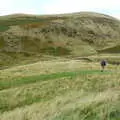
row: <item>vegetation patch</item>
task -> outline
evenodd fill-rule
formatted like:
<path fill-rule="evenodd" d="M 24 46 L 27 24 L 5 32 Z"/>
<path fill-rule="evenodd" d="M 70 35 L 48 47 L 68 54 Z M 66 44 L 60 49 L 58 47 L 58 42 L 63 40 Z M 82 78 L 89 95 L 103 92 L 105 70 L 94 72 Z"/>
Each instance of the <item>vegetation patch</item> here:
<path fill-rule="evenodd" d="M 48 55 L 61 56 L 66 55 L 70 55 L 71 50 L 67 49 L 68 48 L 58 47 L 50 47 L 42 49 L 42 52 L 48 54 Z"/>
<path fill-rule="evenodd" d="M 102 53 L 120 53 L 120 45 L 119 45 L 109 48 L 101 50 L 97 51 L 99 52 Z"/>
<path fill-rule="evenodd" d="M 5 89 L 6 89 L 19 86 L 27 84 L 29 84 L 37 82 L 49 80 L 54 79 L 66 77 L 74 77 L 79 75 L 94 74 L 108 74 L 112 72 L 106 71 L 102 73 L 101 71 L 97 70 L 87 70 L 85 71 L 71 72 L 64 72 L 51 74 L 45 75 L 40 75 L 34 76 L 24 77 L 19 79 L 9 80 L 0 80 L 0 90 Z"/>
<path fill-rule="evenodd" d="M 8 30 L 9 28 L 9 26 L 5 25 L 0 25 L 0 32 L 4 32 Z"/>
<path fill-rule="evenodd" d="M 5 44 L 4 38 L 1 36 L 0 39 L 0 48 L 3 48 Z"/>
<path fill-rule="evenodd" d="M 104 119 L 109 120 L 119 120 L 120 118 L 120 113 L 119 104 L 117 103 L 113 103 L 109 102 L 107 103 L 104 101 L 100 102 L 102 101 L 95 103 L 93 103 L 89 105 L 84 106 L 84 108 L 81 104 L 81 107 L 73 109 L 69 110 L 71 109 L 65 111 L 58 116 L 53 119 L 54 120 L 78 120 L 82 119 L 80 120 L 106 120 Z M 115 110 L 112 110 L 112 107 L 115 105 L 117 107 L 113 109 Z M 114 105 L 110 105 L 113 104 L 114 104 Z"/>

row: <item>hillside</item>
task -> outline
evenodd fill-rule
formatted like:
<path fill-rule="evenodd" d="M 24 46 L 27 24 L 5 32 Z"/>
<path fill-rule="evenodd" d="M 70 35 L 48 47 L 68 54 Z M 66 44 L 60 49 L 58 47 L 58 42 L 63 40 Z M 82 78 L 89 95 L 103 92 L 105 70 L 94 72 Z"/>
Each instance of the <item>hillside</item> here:
<path fill-rule="evenodd" d="M 16 14 L 0 17 L 0 120 L 120 120 L 120 52 L 120 21 L 110 16 L 102 14 L 87 12 L 83 12 L 81 13 L 41 16 L 22 14 Z M 102 73 L 101 70 L 100 61 L 104 59 L 107 61 L 107 65 Z"/>
<path fill-rule="evenodd" d="M 61 57 L 68 56 L 85 56 L 92 55 L 98 53 L 99 53 L 100 50 L 112 48 L 112 47 L 120 45 L 120 21 L 110 16 L 96 13 L 87 12 L 84 12 L 80 13 L 69 14 L 57 15 L 37 16 L 33 15 L 19 14 L 4 16 L 0 17 L 0 55 L 1 59 L 0 60 L 0 64 L 1 66 L 5 66 L 26 61 L 27 62 L 36 61 L 39 59 L 43 59 L 45 55 L 46 56 L 63 56 Z"/>

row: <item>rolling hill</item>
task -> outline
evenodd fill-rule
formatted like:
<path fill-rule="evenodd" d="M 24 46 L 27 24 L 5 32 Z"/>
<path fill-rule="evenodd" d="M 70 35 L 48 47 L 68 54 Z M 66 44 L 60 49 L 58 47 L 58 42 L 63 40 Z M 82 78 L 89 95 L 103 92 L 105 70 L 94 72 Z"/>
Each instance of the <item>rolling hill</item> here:
<path fill-rule="evenodd" d="M 87 56 L 96 54 L 105 49 L 111 50 L 115 45 L 116 47 L 120 45 L 120 21 L 110 16 L 102 14 L 89 12 L 81 12 L 79 13 L 67 14 L 55 15 L 51 15 L 41 16 L 22 14 L 18 14 L 5 16 L 1 16 L 0 19 L 0 58 L 1 56 L 0 62 L 0 66 L 4 66 L 11 65 L 16 63 L 20 63 L 24 61 L 30 62 L 32 61 L 36 61 L 40 59 L 47 59 L 43 56 L 54 56 L 52 57 L 60 56 L 64 57 L 65 56 Z M 118 47 L 117 52 L 119 48 L 120 47 Z"/>

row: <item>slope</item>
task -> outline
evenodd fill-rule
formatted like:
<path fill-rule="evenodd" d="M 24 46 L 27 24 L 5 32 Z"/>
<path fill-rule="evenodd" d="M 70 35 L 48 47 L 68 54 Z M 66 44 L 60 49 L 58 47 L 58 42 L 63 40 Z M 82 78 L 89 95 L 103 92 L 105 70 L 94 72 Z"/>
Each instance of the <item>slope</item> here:
<path fill-rule="evenodd" d="M 75 56 L 86 56 L 95 54 L 100 51 L 97 50 L 99 50 L 109 48 L 120 44 L 119 39 L 120 41 L 120 21 L 112 17 L 106 15 L 95 13 L 87 12 L 83 12 L 81 13 L 68 14 L 58 15 L 44 16 L 40 16 L 21 14 L 0 17 L 0 32 L 1 30 L 0 39 L 0 54 L 1 60 L 0 62 L 1 66 L 6 66 L 11 64 L 12 65 L 16 63 L 20 64 L 22 60 L 22 62 L 26 61 L 25 63 L 38 60 L 44 58 L 44 56 L 70 56 L 74 57 Z"/>

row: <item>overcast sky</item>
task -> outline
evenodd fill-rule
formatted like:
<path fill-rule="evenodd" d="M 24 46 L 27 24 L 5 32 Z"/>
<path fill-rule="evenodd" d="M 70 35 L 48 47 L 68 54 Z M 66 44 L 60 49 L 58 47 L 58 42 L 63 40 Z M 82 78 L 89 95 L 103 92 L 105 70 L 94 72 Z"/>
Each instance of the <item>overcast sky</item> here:
<path fill-rule="evenodd" d="M 1 0 L 0 5 L 0 15 L 5 15 L 17 13 L 21 13 L 36 14 L 40 14 L 38 15 L 45 14 L 52 14 L 67 13 L 78 12 L 85 11 L 89 11 L 102 13 L 110 15 L 116 17 L 120 19 L 120 0 Z"/>

